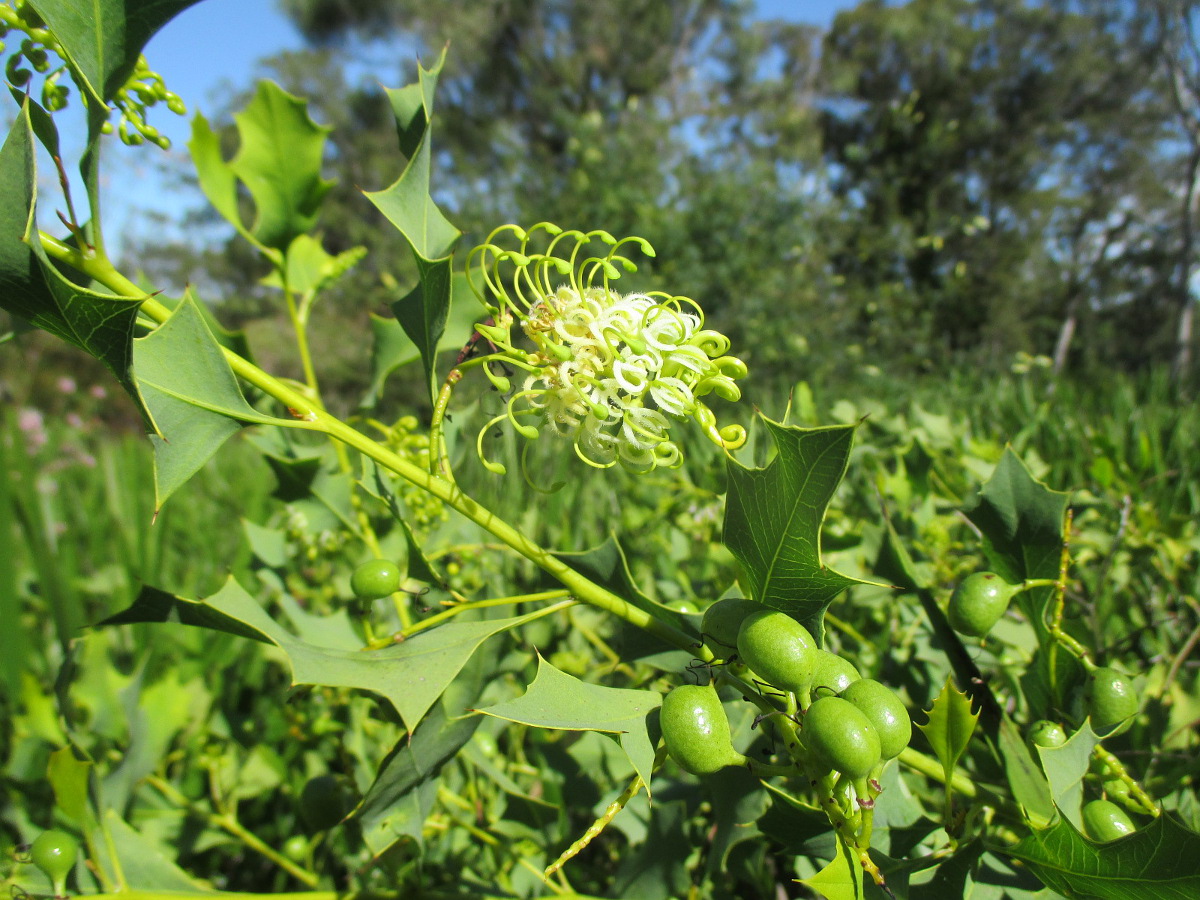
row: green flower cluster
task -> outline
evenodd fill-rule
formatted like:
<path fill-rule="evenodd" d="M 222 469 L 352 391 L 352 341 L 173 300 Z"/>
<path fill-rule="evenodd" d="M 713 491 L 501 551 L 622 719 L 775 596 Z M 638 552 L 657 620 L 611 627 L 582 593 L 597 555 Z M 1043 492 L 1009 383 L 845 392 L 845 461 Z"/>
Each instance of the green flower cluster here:
<path fill-rule="evenodd" d="M 732 450 L 745 442 L 745 429 L 735 424 L 718 429 L 715 415 L 703 401 L 709 393 L 734 402 L 741 397 L 735 380 L 746 375 L 745 363 L 727 354 L 730 340 L 717 331 L 705 329 L 702 310 L 690 299 L 658 292 L 619 294 L 611 284 L 637 266 L 619 250 L 634 244 L 647 256 L 655 255 L 650 244 L 638 236 L 617 240 L 605 231 L 567 231 L 543 222 L 527 231 L 513 225 L 498 229 L 468 256 L 468 277 L 477 296 L 491 314 L 491 321 L 476 328 L 498 351 L 485 360 L 485 372 L 499 390 L 508 395 L 505 411 L 480 431 L 480 457 L 491 471 L 504 472 L 503 465 L 484 459 L 481 437 L 494 425 L 507 420 L 520 435 L 533 441 L 539 434 L 538 422 L 572 443 L 580 459 L 601 469 L 618 464 L 638 472 L 681 465 L 683 452 L 668 434 L 673 421 L 692 418 L 717 445 Z M 515 390 L 508 378 L 492 370 L 498 360 L 525 372 L 524 382 Z M 506 231 L 520 243 L 516 250 L 500 246 L 494 241 Z M 517 346 L 513 327 L 535 347 L 530 351 Z M 588 248 L 603 247 L 603 256 Z M 546 245 L 535 251 L 534 241 Z"/>

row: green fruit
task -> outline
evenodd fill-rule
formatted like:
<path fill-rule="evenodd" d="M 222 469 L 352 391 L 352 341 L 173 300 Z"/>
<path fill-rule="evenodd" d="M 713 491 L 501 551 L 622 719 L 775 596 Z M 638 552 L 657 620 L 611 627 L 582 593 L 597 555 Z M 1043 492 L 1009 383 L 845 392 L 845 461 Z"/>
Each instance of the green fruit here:
<path fill-rule="evenodd" d="M 682 685 L 671 690 L 663 700 L 660 712 L 661 730 L 670 756 L 685 770 L 696 775 L 710 775 L 726 767 L 746 764 L 746 758 L 733 749 L 727 717 L 713 685 Z"/>
<path fill-rule="evenodd" d="M 853 779 L 865 778 L 874 770 L 881 760 L 880 738 L 866 715 L 850 702 L 840 697 L 826 696 L 815 701 L 805 713 L 802 732 L 806 747 L 820 763 Z"/>
<path fill-rule="evenodd" d="M 704 613 L 701 625 L 701 633 L 707 646 L 719 658 L 726 658 L 736 649 L 738 632 L 743 621 L 752 613 L 764 610 L 763 606 L 755 601 L 741 598 L 729 598 L 717 601 L 707 608 Z"/>
<path fill-rule="evenodd" d="M 1027 737 L 1031 745 L 1047 749 L 1061 747 L 1067 742 L 1068 736 L 1063 726 L 1058 723 L 1048 720 L 1038 720 L 1030 727 Z"/>
<path fill-rule="evenodd" d="M 841 698 L 849 702 L 865 715 L 879 737 L 881 759 L 886 760 L 895 758 L 908 746 L 912 733 L 911 718 L 900 698 L 886 685 L 871 679 L 863 679 L 852 683 L 840 694 Z"/>
<path fill-rule="evenodd" d="M 979 572 L 968 576 L 953 591 L 947 611 L 947 617 L 952 628 L 960 634 L 975 637 L 983 637 L 988 633 L 1004 613 L 1013 597 L 1020 591 L 1019 587 L 1011 585 L 993 572 Z"/>
<path fill-rule="evenodd" d="M 398 590 L 400 583 L 400 572 L 396 563 L 382 559 L 374 559 L 360 566 L 353 574 L 351 580 L 351 588 L 356 597 L 363 600 L 372 600 L 386 597 Z"/>
<path fill-rule="evenodd" d="M 1138 710 L 1139 701 L 1132 685 L 1126 676 L 1112 668 L 1100 667 L 1091 673 L 1086 691 L 1087 707 L 1093 730 L 1099 735 L 1107 736 L 1132 719 Z"/>
<path fill-rule="evenodd" d="M 1083 830 L 1088 837 L 1097 842 L 1105 842 L 1112 841 L 1132 833 L 1137 830 L 1129 817 L 1118 805 L 1106 800 L 1093 800 L 1084 805 L 1082 812 Z"/>
<path fill-rule="evenodd" d="M 307 862 L 309 844 L 308 840 L 302 835 L 292 835 L 283 845 L 283 854 L 293 862 L 301 864 Z"/>
<path fill-rule="evenodd" d="M 51 829 L 43 832 L 34 840 L 30 849 L 30 861 L 50 879 L 57 895 L 63 895 L 67 876 L 75 866 L 78 854 L 78 842 L 74 836 L 65 832 Z"/>
<path fill-rule="evenodd" d="M 819 688 L 825 688 L 835 694 L 841 694 L 847 687 L 861 679 L 861 675 L 853 664 L 843 658 L 826 650 L 817 650 L 814 655 L 814 674 L 811 691 L 815 694 Z"/>
<path fill-rule="evenodd" d="M 306 826 L 314 833 L 327 830 L 338 824 L 349 812 L 349 799 L 345 790 L 338 778 L 332 775 L 321 775 L 311 779 L 305 784 L 300 796 L 300 814 Z"/>
<path fill-rule="evenodd" d="M 816 643 L 806 628 L 786 613 L 764 609 L 749 615 L 742 623 L 738 633 L 737 644 L 739 657 L 758 676 L 771 685 L 782 690 L 801 692 L 807 691 L 813 677 L 813 655 L 817 652 Z"/>

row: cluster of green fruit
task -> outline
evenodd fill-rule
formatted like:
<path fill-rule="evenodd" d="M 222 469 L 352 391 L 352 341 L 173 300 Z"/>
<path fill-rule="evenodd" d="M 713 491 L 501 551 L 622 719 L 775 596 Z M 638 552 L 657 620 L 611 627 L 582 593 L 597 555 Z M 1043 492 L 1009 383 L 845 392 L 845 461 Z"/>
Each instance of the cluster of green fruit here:
<path fill-rule="evenodd" d="M 715 602 L 705 613 L 701 627 L 707 646 L 736 673 L 769 688 L 781 701 L 784 722 L 780 730 L 795 765 L 809 775 L 837 773 L 857 783 L 875 775 L 884 763 L 902 753 L 911 738 L 911 719 L 899 697 L 881 682 L 863 678 L 851 662 L 819 647 L 810 632 L 791 616 L 749 600 L 729 599 Z M 664 699 L 660 716 L 663 735 L 669 754 L 682 768 L 696 775 L 710 774 L 728 766 L 748 766 L 753 770 L 756 765 L 734 749 L 726 715 L 713 685 L 686 685 L 674 688 Z"/>

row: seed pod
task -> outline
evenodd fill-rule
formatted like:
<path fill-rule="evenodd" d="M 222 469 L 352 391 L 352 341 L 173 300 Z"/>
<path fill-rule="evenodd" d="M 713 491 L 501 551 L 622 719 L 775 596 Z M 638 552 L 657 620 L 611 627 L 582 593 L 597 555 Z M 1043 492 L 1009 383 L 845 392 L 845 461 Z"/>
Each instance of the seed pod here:
<path fill-rule="evenodd" d="M 802 732 L 806 747 L 822 765 L 855 779 L 864 778 L 872 772 L 881 760 L 881 748 L 879 736 L 864 713 L 848 701 L 839 697 L 827 696 L 814 701 L 805 714 Z"/>
<path fill-rule="evenodd" d="M 664 699 L 660 711 L 660 721 L 663 737 L 670 755 L 683 769 L 694 775 L 710 775 L 726 767 L 745 764 L 746 759 L 733 748 L 728 721 L 715 688 L 711 685 L 682 685 L 671 690 Z"/>
<path fill-rule="evenodd" d="M 799 693 L 807 691 L 814 675 L 813 665 L 816 643 L 806 628 L 786 613 L 775 610 L 762 610 L 747 617 L 740 627 L 737 640 L 738 653 L 742 661 L 752 669 L 755 674 L 776 688 Z"/>

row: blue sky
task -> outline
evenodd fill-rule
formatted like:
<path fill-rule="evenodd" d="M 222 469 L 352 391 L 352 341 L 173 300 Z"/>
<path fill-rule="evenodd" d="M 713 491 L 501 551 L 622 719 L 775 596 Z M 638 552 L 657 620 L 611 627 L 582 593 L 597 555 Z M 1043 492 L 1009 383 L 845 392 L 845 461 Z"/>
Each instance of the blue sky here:
<path fill-rule="evenodd" d="M 228 88 L 247 85 L 256 74 L 256 61 L 272 53 L 304 47 L 300 35 L 272 0 L 204 0 L 172 20 L 148 45 L 145 52 L 151 67 L 162 74 L 169 88 L 181 96 L 188 105 L 188 117 L 174 116 L 161 107 L 151 111 L 151 122 L 173 141 L 170 158 L 185 159 L 191 116 L 198 111 L 210 115 Z M 201 201 L 198 196 L 171 188 L 162 174 L 167 157 L 155 147 L 125 148 L 115 142 L 107 151 L 108 195 L 108 232 L 115 232 L 110 241 L 119 244 L 122 235 L 151 234 L 162 229 L 162 224 L 146 220 L 137 210 L 154 210 L 172 219 Z M 757 0 L 759 16 L 790 19 L 828 26 L 838 11 L 856 5 L 857 0 Z"/>

